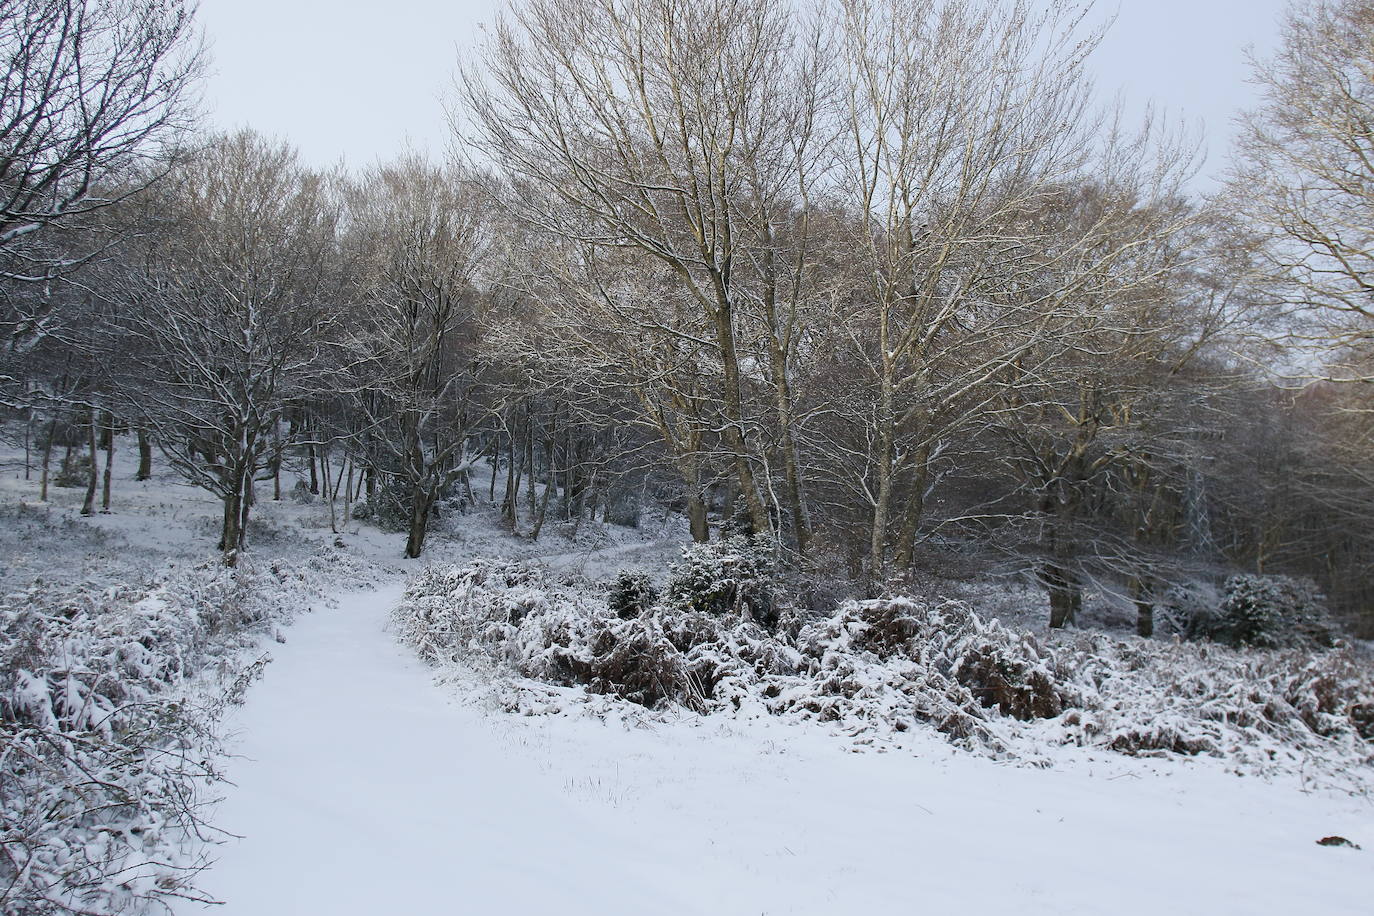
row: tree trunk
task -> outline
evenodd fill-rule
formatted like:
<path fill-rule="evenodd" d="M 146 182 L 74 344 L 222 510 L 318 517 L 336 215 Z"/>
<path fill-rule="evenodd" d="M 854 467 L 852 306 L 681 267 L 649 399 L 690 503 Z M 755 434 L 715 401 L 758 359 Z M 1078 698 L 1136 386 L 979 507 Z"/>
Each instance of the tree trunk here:
<path fill-rule="evenodd" d="M 878 482 L 876 498 L 874 502 L 871 522 L 868 567 L 868 578 L 875 586 L 886 577 L 886 549 L 888 518 L 891 506 L 892 490 L 892 467 L 893 439 L 891 425 L 885 423 L 880 433 L 877 467 L 878 473 Z"/>
<path fill-rule="evenodd" d="M 878 329 L 879 344 L 883 365 L 876 419 L 878 435 L 876 466 L 878 477 L 871 522 L 868 564 L 868 580 L 871 587 L 877 587 L 886 577 L 887 530 L 892 498 L 895 442 L 894 389 L 893 377 L 895 370 L 888 347 L 888 333 L 887 310 L 883 309 Z"/>
<path fill-rule="evenodd" d="M 281 501 L 281 476 L 282 454 L 280 439 L 280 420 L 273 423 L 273 456 L 272 461 L 273 501 Z"/>
<path fill-rule="evenodd" d="M 528 477 L 527 508 L 529 514 L 532 518 L 538 510 L 538 504 L 536 488 L 536 474 L 534 429 L 532 412 L 527 411 L 526 424 L 525 451 L 525 463 Z"/>
<path fill-rule="evenodd" d="M 925 499 L 929 476 L 928 466 L 931 447 L 926 443 L 917 450 L 912 488 L 903 511 L 902 527 L 898 539 L 894 561 L 898 571 L 905 571 L 909 569 L 913 560 L 916 537 L 924 510 Z"/>
<path fill-rule="evenodd" d="M 328 505 L 331 533 L 338 534 L 336 508 L 337 484 L 331 486 L 330 478 L 331 468 L 328 451 L 322 450 L 320 459 L 324 488 L 324 496 Z"/>
<path fill-rule="evenodd" d="M 48 498 L 51 453 L 57 425 L 57 420 L 55 415 L 48 425 L 47 434 L 42 453 L 41 479 L 40 486 L 40 500 L 46 502 Z"/>
<path fill-rule="evenodd" d="M 139 456 L 139 463 L 135 479 L 139 481 L 145 481 L 151 478 L 152 451 L 150 438 L 146 430 L 141 429 L 137 432 Z"/>
<path fill-rule="evenodd" d="M 112 416 L 108 411 L 105 416 L 106 421 L 105 428 L 108 434 L 108 443 L 103 474 L 102 489 L 101 512 L 107 514 L 111 511 L 111 490 L 112 464 L 115 451 L 114 421 Z"/>
<path fill-rule="evenodd" d="M 89 412 L 88 425 L 88 446 L 90 462 L 88 471 L 86 492 L 81 513 L 84 517 L 94 514 L 98 482 L 99 465 L 98 458 L 98 424 L 96 411 L 92 408 Z"/>
<path fill-rule="evenodd" d="M 705 543 L 709 541 L 710 535 L 707 506 L 699 491 L 694 491 L 687 496 L 686 511 L 689 522 L 691 535 L 695 543 Z"/>
<path fill-rule="evenodd" d="M 1152 638 L 1154 629 L 1154 604 L 1147 582 L 1143 576 L 1135 576 L 1132 581 L 1132 596 L 1137 612 L 1137 635 L 1146 638 Z"/>
<path fill-rule="evenodd" d="M 24 479 L 29 481 L 31 474 L 31 462 L 32 434 L 34 423 L 34 409 L 32 406 L 28 409 L 24 437 L 25 463 L 25 470 Z"/>
<path fill-rule="evenodd" d="M 1073 625 L 1081 608 L 1082 599 L 1081 584 L 1076 576 L 1062 559 L 1057 558 L 1046 562 L 1042 569 L 1042 583 L 1046 590 L 1050 606 L 1050 629 L 1058 629 Z"/>
<path fill-rule="evenodd" d="M 1042 581 L 1048 594 L 1050 605 L 1050 628 L 1057 629 L 1072 625 L 1076 620 L 1077 614 L 1081 608 L 1081 586 L 1075 575 L 1057 561 L 1051 561 L 1044 566 L 1042 573 Z"/>
<path fill-rule="evenodd" d="M 354 499 L 354 464 L 352 460 L 346 457 L 345 461 L 348 469 L 348 473 L 344 491 L 344 500 L 343 515 L 345 532 L 348 532 L 352 511 L 352 507 Z"/>
<path fill-rule="evenodd" d="M 557 413 L 555 412 L 543 439 L 543 450 L 545 458 L 545 486 L 538 508 L 535 523 L 531 533 L 531 540 L 537 540 L 542 530 L 553 493 L 557 490 L 557 464 L 555 459 L 556 449 Z"/>
<path fill-rule="evenodd" d="M 553 483 L 552 470 L 545 484 L 545 489 L 539 502 L 533 528 L 530 535 L 531 540 L 537 540 L 539 536 L 546 518 L 551 496 L 556 488 Z"/>
<path fill-rule="evenodd" d="M 1079 552 L 1075 541 L 1074 524 L 1079 508 L 1080 500 L 1078 491 L 1065 482 L 1065 478 L 1073 482 L 1082 478 L 1077 474 L 1065 470 L 1059 479 L 1047 485 L 1042 493 L 1040 506 L 1045 526 L 1045 554 L 1047 558 L 1043 568 L 1042 581 L 1049 595 L 1051 615 L 1050 628 L 1055 629 L 1074 624 L 1082 603 L 1082 585 L 1073 568 Z"/>
<path fill-rule="evenodd" d="M 733 323 L 733 309 L 727 298 L 722 294 L 718 299 L 718 308 L 714 317 L 723 372 L 723 401 L 726 423 L 723 431 L 725 440 L 732 453 L 740 490 L 747 502 L 756 532 L 760 534 L 772 534 L 772 524 L 757 485 L 748 453 L 744 427 L 743 396 Z"/>
<path fill-rule="evenodd" d="M 237 566 L 239 548 L 242 538 L 242 495 L 238 493 L 230 493 L 223 497 L 223 513 L 221 537 L 218 546 L 223 555 L 223 563 L 227 566 Z"/>
<path fill-rule="evenodd" d="M 426 488 L 419 486 L 413 487 L 411 514 L 408 536 L 404 557 L 410 559 L 420 558 L 422 552 L 426 535 L 433 496 Z"/>
<path fill-rule="evenodd" d="M 310 476 L 309 481 L 309 492 L 314 495 L 318 495 L 320 491 L 319 486 L 319 480 L 315 463 L 316 459 L 316 450 L 314 444 L 310 443 L 307 447 L 308 460 Z"/>

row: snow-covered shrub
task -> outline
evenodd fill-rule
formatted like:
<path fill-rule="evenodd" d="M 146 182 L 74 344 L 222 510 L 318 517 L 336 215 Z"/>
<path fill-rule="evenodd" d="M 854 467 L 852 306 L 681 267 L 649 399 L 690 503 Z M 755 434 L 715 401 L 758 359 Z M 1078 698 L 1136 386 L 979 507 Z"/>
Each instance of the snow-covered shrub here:
<path fill-rule="evenodd" d="M 618 617 L 624 619 L 640 616 L 658 601 L 658 593 L 647 575 L 622 571 L 611 584 L 607 600 L 609 609 Z"/>
<path fill-rule="evenodd" d="M 639 490 L 615 486 L 607 496 L 604 513 L 604 521 L 609 524 L 632 528 L 639 528 L 642 509 Z"/>
<path fill-rule="evenodd" d="M 671 567 L 664 600 L 669 609 L 681 612 L 698 612 L 717 615 L 729 614 L 772 627 L 777 621 L 772 582 L 773 564 L 769 544 L 765 541 L 737 536 L 703 544 L 690 544 L 683 549 L 682 560 Z"/>
<path fill-rule="evenodd" d="M 566 685 L 583 685 L 593 692 L 615 695 L 651 708 L 669 701 L 700 710 L 720 673 L 713 660 L 694 657 L 693 650 L 703 643 L 718 644 L 720 627 L 714 618 L 698 612 L 667 616 L 659 609 L 624 620 L 617 616 L 586 582 L 557 583 L 541 568 L 514 561 L 481 560 L 462 566 L 427 569 L 412 580 L 394 617 L 399 636 L 428 660 L 475 659 L 506 666 L 525 676 Z M 693 627 L 706 627 L 705 635 L 694 631 Z"/>
<path fill-rule="evenodd" d="M 201 863 L 178 860 L 181 843 L 198 827 L 202 788 L 215 778 L 208 762 L 215 757 L 214 718 L 225 702 L 240 694 L 252 665 L 242 668 L 240 650 L 329 578 L 346 580 L 347 566 L 326 549 L 297 564 L 248 560 L 234 570 L 214 562 L 171 568 L 149 583 L 103 587 L 86 583 L 64 586 L 40 583 L 0 599 L 0 911 L 6 913 L 142 913 L 150 904 L 198 895 L 191 883 Z"/>
<path fill-rule="evenodd" d="M 384 477 L 367 500 L 371 509 L 373 522 L 384 531 L 399 533 L 408 531 L 411 519 L 411 503 L 412 495 L 403 481 L 392 477 Z M 431 512 L 430 522 L 437 525 L 440 513 Z"/>
<path fill-rule="evenodd" d="M 756 532 L 752 517 L 747 505 L 742 503 L 737 505 L 731 515 L 723 520 L 720 527 L 721 537 L 725 539 L 738 538 L 753 538 Z"/>
<path fill-rule="evenodd" d="M 170 864 L 180 833 L 197 824 L 195 778 L 205 775 L 203 759 L 189 739 L 206 728 L 180 687 L 203 663 L 207 634 L 198 614 L 161 592 L 40 587 L 6 597 L 0 604 L 0 804 L 5 854 L 0 860 L 0 903 L 5 912 L 132 912 L 147 901 L 186 892 L 186 872 Z"/>
<path fill-rule="evenodd" d="M 1278 647 L 1285 646 L 1331 646 L 1333 641 L 1330 628 L 1325 622 L 1326 615 L 1323 596 L 1312 583 L 1281 576 L 1237 575 L 1225 582 L 1223 599 L 1213 614 L 1195 618 L 1192 634 L 1236 646 Z"/>
<path fill-rule="evenodd" d="M 925 723 L 966 748 L 996 755 L 1037 754 L 1047 744 L 1077 744 L 1132 754 L 1217 754 L 1259 771 L 1281 768 L 1308 773 L 1368 764 L 1374 754 L 1374 674 L 1350 650 L 1324 651 L 1237 649 L 1214 643 L 1175 643 L 1112 639 L 1098 634 L 1065 634 L 1049 644 L 979 616 L 964 601 L 905 597 L 843 602 L 830 616 L 790 629 L 769 630 L 738 615 L 679 608 L 666 601 L 624 620 L 611 611 L 592 582 L 559 578 L 519 562 L 480 561 L 466 566 L 428 569 L 414 579 L 396 613 L 396 628 L 427 659 L 483 662 L 544 683 L 577 686 L 653 708 L 676 704 L 701 713 L 765 715 L 830 723 L 846 735 L 889 737 Z"/>
<path fill-rule="evenodd" d="M 309 505 L 315 502 L 318 498 L 318 494 L 311 491 L 308 484 L 303 480 L 297 479 L 289 491 L 289 495 L 293 502 L 303 505 Z"/>
<path fill-rule="evenodd" d="M 1349 649 L 1316 651 L 1237 649 L 1210 643 L 1157 644 L 1081 633 L 1072 643 L 1056 649 L 1063 668 L 1074 671 L 1083 698 L 1050 725 L 1051 740 L 1106 747 L 1128 754 L 1203 754 L 1219 756 L 1260 771 L 1279 769 L 1308 773 L 1323 769 L 1329 774 L 1374 763 L 1374 746 L 1363 720 L 1374 699 L 1374 672 Z"/>
<path fill-rule="evenodd" d="M 91 459 L 88 454 L 72 453 L 63 458 L 57 471 L 53 478 L 53 484 L 58 487 L 67 488 L 82 488 L 88 486 L 91 469 Z"/>
<path fill-rule="evenodd" d="M 1162 636 L 1177 636 L 1188 639 L 1205 638 L 1205 634 L 1212 626 L 1222 599 L 1221 591 L 1212 584 L 1201 581 L 1188 581 L 1173 585 L 1165 592 L 1156 608 L 1155 619 L 1155 632 Z"/>

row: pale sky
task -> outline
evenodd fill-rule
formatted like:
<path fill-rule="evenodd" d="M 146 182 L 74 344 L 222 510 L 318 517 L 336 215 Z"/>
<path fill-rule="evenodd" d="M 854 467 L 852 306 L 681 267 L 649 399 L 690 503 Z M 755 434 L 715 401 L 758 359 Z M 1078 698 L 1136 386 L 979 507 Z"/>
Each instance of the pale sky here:
<path fill-rule="evenodd" d="M 504 0 L 200 0 L 200 17 L 211 46 L 212 66 L 205 99 L 213 122 L 222 127 L 249 126 L 293 141 L 311 165 L 326 166 L 343 159 L 352 167 L 395 155 L 405 144 L 441 155 L 450 135 L 441 99 L 447 93 L 459 52 L 477 44 L 482 23 L 491 21 Z M 1140 111 L 1151 100 L 1172 116 L 1205 124 L 1210 156 L 1204 171 L 1209 176 L 1224 166 L 1234 113 L 1255 101 L 1243 52 L 1248 44 L 1264 52 L 1272 47 L 1285 0 L 1099 0 L 1097 14 L 1104 17 L 1118 10 L 1117 20 L 1095 59 L 1100 87 L 1107 97 L 1120 91 L 1130 111 Z"/>

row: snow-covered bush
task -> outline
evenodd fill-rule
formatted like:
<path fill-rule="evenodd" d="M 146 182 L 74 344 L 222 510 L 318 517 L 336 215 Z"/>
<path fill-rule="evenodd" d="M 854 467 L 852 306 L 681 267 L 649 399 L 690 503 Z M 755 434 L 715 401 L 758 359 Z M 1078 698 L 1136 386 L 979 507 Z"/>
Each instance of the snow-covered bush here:
<path fill-rule="evenodd" d="M 1206 638 L 1205 634 L 1210 629 L 1222 600 L 1221 590 L 1209 582 L 1195 580 L 1182 582 L 1172 586 L 1164 593 L 1155 613 L 1155 632 L 1161 636 L 1176 636 L 1187 639 Z"/>
<path fill-rule="evenodd" d="M 1236 649 L 1209 643 L 1163 644 L 1085 634 L 1056 650 L 1064 668 L 1077 671 L 1075 680 L 1083 699 L 1048 726 L 1052 741 L 1107 747 L 1133 756 L 1167 753 L 1216 755 L 1258 771 L 1285 769 L 1310 775 L 1317 770 L 1332 775 L 1374 763 L 1374 736 L 1364 718 L 1374 702 L 1374 678 L 1367 660 L 1358 659 L 1352 649 L 1317 651 Z"/>
<path fill-rule="evenodd" d="M 664 597 L 669 608 L 680 612 L 698 612 L 717 615 L 731 614 L 742 619 L 751 619 L 765 626 L 773 626 L 778 622 L 772 587 L 773 565 L 769 544 L 765 541 L 735 535 L 718 541 L 684 547 L 682 561 L 672 566 Z"/>
<path fill-rule="evenodd" d="M 171 568 L 146 584 L 106 587 L 85 583 L 61 586 L 43 582 L 0 598 L 0 906 L 0 913 L 135 913 L 175 897 L 198 897 L 192 883 L 201 863 L 180 859 L 181 843 L 200 826 L 201 793 L 214 779 L 214 720 L 225 703 L 241 695 L 246 681 L 260 666 L 248 664 L 242 650 L 324 583 L 357 579 L 356 561 L 325 548 L 297 563 L 246 560 L 234 570 L 215 562 Z"/>
<path fill-rule="evenodd" d="M 487 663 L 535 680 L 612 695 L 652 708 L 675 704 L 703 713 L 758 714 L 826 722 L 848 735 L 892 736 L 927 723 L 967 748 L 997 755 L 1035 754 L 1046 745 L 1075 743 L 1135 755 L 1168 753 L 1221 755 L 1253 769 L 1335 773 L 1372 762 L 1374 748 L 1374 674 L 1350 650 L 1324 651 L 1237 649 L 1214 643 L 1169 643 L 1068 633 L 1049 644 L 979 616 L 963 601 L 906 597 L 843 602 L 831 615 L 796 628 L 769 630 L 741 616 L 675 606 L 670 599 L 623 620 L 611 611 L 592 582 L 554 578 L 540 569 L 515 562 L 479 562 L 459 567 L 431 568 L 414 579 L 395 615 L 398 629 L 427 659 Z"/>
<path fill-rule="evenodd" d="M 67 488 L 81 488 L 88 485 L 91 469 L 91 459 L 88 454 L 78 453 L 73 453 L 67 455 L 63 458 L 57 471 L 53 477 L 53 484 L 58 487 Z"/>
<path fill-rule="evenodd" d="M 1326 621 L 1324 598 L 1313 583 L 1280 576 L 1237 575 L 1226 582 L 1221 603 L 1210 613 L 1201 613 L 1194 617 L 1189 628 L 1189 636 L 1208 638 L 1235 646 L 1277 647 L 1290 646 L 1332 646 L 1332 632 Z"/>
<path fill-rule="evenodd" d="M 204 731 L 205 724 L 178 688 L 202 662 L 208 638 L 199 608 L 169 601 L 166 593 L 38 586 L 0 601 L 0 806 L 3 810 L 4 856 L 0 860 L 0 902 L 5 912 L 133 912 L 143 902 L 185 891 L 186 872 L 172 865 L 178 833 L 196 826 L 195 778 L 206 774 L 188 737 Z"/>
<path fill-rule="evenodd" d="M 289 491 L 289 495 L 293 502 L 302 505 L 309 505 L 314 503 L 318 498 L 318 494 L 311 491 L 308 484 L 303 480 L 297 479 Z"/>
<path fill-rule="evenodd" d="M 626 619 L 639 616 L 655 604 L 658 600 L 658 593 L 647 576 L 639 573 L 621 572 L 611 584 L 607 600 L 609 609 L 619 618 Z"/>

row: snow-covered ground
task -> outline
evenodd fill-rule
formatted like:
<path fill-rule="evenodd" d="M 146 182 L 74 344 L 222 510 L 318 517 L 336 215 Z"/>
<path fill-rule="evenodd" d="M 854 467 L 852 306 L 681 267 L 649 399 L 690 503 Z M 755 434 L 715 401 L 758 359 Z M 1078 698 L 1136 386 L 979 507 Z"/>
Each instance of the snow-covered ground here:
<path fill-rule="evenodd" d="M 907 733 L 899 745 L 859 747 L 820 725 L 757 719 L 646 715 L 630 704 L 549 688 L 562 713 L 524 717 L 504 712 L 480 672 L 436 674 L 398 644 L 385 626 L 410 566 L 397 562 L 400 538 L 354 522 L 343 536 L 346 549 L 378 569 L 376 590 L 343 592 L 298 617 L 244 706 L 231 713 L 233 758 L 224 764 L 231 781 L 213 820 L 226 833 L 201 884 L 231 914 L 468 914 L 1103 913 L 1368 914 L 1374 897 L 1374 805 L 1370 798 L 1313 790 L 1297 781 L 1236 776 L 1219 760 L 1143 760 L 1073 748 L 1054 749 L 1052 768 L 1000 763 L 953 748 L 935 732 Z M 8 469 L 0 486 L 0 584 L 13 585 L 40 575 L 119 578 L 160 562 L 212 556 L 217 504 L 163 472 L 146 484 L 133 483 L 127 445 L 118 454 L 114 515 L 77 519 L 78 490 L 54 490 L 50 507 L 15 511 L 37 488 Z M 599 574 L 628 566 L 659 568 L 672 553 L 676 529 L 555 531 L 537 544 L 510 538 L 481 513 L 447 520 L 451 533 L 430 545 L 435 562 L 486 556 L 538 556 L 561 568 Z M 261 502 L 258 549 L 270 555 L 334 541 L 323 506 Z M 1365 850 L 1317 846 L 1329 834 L 1350 837 Z M 207 912 L 188 902 L 179 916 Z"/>
<path fill-rule="evenodd" d="M 228 765 L 232 788 L 217 822 L 244 839 L 227 841 L 203 884 L 234 914 L 521 914 L 1058 913 L 1367 914 L 1374 896 L 1374 867 L 1367 852 L 1316 845 L 1320 836 L 1374 836 L 1374 810 L 1366 799 L 1304 793 L 1299 786 L 1237 777 L 1215 761 L 1172 763 L 1068 754 L 1051 770 L 1001 765 L 951 748 L 936 735 L 916 735 L 902 748 L 861 753 L 820 730 L 765 721 L 727 722 L 688 716 L 665 724 L 625 715 L 619 704 L 568 704 L 580 714 L 518 718 L 435 686 L 432 673 L 391 640 L 384 623 L 400 589 L 392 583 L 301 618 L 236 720 L 241 757 Z"/>

